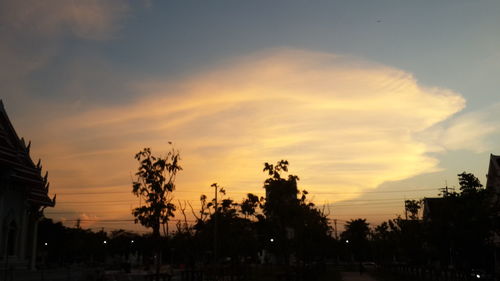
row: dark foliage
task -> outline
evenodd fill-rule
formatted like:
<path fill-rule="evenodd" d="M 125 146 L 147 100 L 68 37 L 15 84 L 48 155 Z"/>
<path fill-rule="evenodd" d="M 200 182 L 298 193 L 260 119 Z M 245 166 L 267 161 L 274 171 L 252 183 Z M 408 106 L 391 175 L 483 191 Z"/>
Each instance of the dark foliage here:
<path fill-rule="evenodd" d="M 170 195 L 175 190 L 175 178 L 178 171 L 182 170 L 179 164 L 180 158 L 179 153 L 172 149 L 165 158 L 153 156 L 150 148 L 145 148 L 134 156 L 140 165 L 136 174 L 137 180 L 133 182 L 133 187 L 132 191 L 134 195 L 144 198 L 144 205 L 134 209 L 132 212 L 136 219 L 136 223 L 139 222 L 146 227 L 153 228 L 153 236 L 160 237 L 160 226 L 168 223 L 169 218 L 174 217 L 174 212 L 177 208 L 171 201 L 172 199 Z"/>

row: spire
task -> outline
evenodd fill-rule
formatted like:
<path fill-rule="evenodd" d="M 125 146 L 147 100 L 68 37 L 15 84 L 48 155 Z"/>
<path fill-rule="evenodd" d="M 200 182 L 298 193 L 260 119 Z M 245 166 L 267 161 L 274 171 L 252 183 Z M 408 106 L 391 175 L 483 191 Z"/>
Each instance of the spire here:
<path fill-rule="evenodd" d="M 55 204 L 48 195 L 49 190 L 48 173 L 42 176 L 42 164 L 40 159 L 36 165 L 31 158 L 30 154 L 31 142 L 24 138 L 19 137 L 11 123 L 4 107 L 5 106 L 2 99 L 0 99 L 0 121 L 3 133 L 1 137 L 3 142 L 7 143 L 7 144 L 4 148 L 11 153 L 0 155 L 0 159 L 3 163 L 5 162 L 8 168 L 13 170 L 13 174 L 19 176 L 20 181 L 23 181 L 21 188 L 23 185 L 25 180 L 35 184 L 30 184 L 32 187 L 26 195 L 26 200 L 35 206 L 42 207 L 53 207 Z"/>
<path fill-rule="evenodd" d="M 46 173 L 43 179 L 44 185 L 47 183 L 48 175 L 48 171 L 46 171 Z"/>
<path fill-rule="evenodd" d="M 26 147 L 26 151 L 29 156 L 31 144 L 31 141 L 29 141 L 27 146 Z"/>

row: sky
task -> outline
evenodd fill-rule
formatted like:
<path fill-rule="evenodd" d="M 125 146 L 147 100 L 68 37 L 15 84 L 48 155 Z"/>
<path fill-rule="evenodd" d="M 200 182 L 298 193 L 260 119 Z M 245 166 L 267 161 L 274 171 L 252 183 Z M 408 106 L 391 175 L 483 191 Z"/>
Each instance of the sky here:
<path fill-rule="evenodd" d="M 227 196 L 240 202 L 248 191 L 263 196 L 263 164 L 285 159 L 290 162 L 290 173 L 300 176 L 299 188 L 308 190 L 313 201 L 341 225 L 351 218 L 367 218 L 373 227 L 384 220 L 404 214 L 404 200 L 436 196 L 444 186 L 457 187 L 457 174 L 466 171 L 474 173 L 485 184 L 490 153 L 500 154 L 500 99 L 498 74 L 500 70 L 500 1 L 259 1 L 220 0 L 202 1 L 124 1 L 0 0 L 0 96 L 18 134 L 32 141 L 31 155 L 35 162 L 40 158 L 51 182 L 50 195 L 57 194 L 57 207 L 45 211 L 46 216 L 70 225 L 82 218 L 82 227 L 147 231 L 133 223 L 131 211 L 140 201 L 130 193 L 137 165 L 134 154 L 149 146 L 155 155 L 163 155 L 171 149 L 169 142 L 180 152 L 182 170 L 177 177 L 175 201 L 190 202 L 196 210 L 200 194 L 212 194 L 210 185 L 216 182 L 227 190 Z"/>

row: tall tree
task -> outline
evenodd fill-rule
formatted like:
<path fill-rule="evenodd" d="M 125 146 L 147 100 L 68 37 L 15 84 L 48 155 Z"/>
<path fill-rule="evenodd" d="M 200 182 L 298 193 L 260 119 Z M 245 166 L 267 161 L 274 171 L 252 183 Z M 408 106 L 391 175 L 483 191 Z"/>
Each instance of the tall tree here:
<path fill-rule="evenodd" d="M 483 186 L 480 182 L 478 178 L 473 175 L 475 174 L 470 173 L 466 173 L 465 171 L 460 174 L 458 174 L 459 183 L 461 192 L 464 193 L 475 193 L 479 191 L 480 191 Z"/>
<path fill-rule="evenodd" d="M 268 173 L 269 177 L 265 180 L 264 185 L 266 193 L 266 200 L 263 206 L 263 211 L 266 217 L 266 221 L 269 228 L 269 237 L 273 242 L 273 249 L 276 253 L 281 255 L 284 262 L 288 264 L 290 256 L 293 251 L 293 240 L 295 237 L 296 231 L 294 226 L 297 224 L 297 219 L 300 212 L 300 205 L 297 196 L 299 192 L 297 186 L 298 176 L 290 175 L 286 178 L 282 178 L 281 174 L 288 171 L 288 161 L 281 159 L 276 165 L 265 163 L 263 171 Z"/>
<path fill-rule="evenodd" d="M 405 200 L 405 210 L 406 214 L 409 214 L 409 218 L 412 220 L 417 220 L 418 218 L 418 211 L 420 210 L 421 206 L 421 201 L 419 200 Z"/>
<path fill-rule="evenodd" d="M 246 200 L 245 198 L 240 205 L 240 211 L 244 216 L 246 218 L 250 216 L 254 216 L 256 214 L 256 210 L 259 205 L 259 204 L 264 198 L 259 199 L 259 197 L 251 193 L 249 193 L 248 192 Z"/>
<path fill-rule="evenodd" d="M 288 175 L 288 178 L 282 178 L 281 175 L 284 172 L 288 172 L 288 167 L 289 163 L 285 160 L 280 160 L 276 165 L 265 163 L 263 171 L 268 173 L 269 178 L 265 180 L 264 185 L 266 193 L 266 201 L 263 207 L 264 212 L 268 218 L 274 219 L 279 221 L 279 223 L 284 223 L 284 221 L 293 216 L 299 205 L 299 201 L 297 197 L 299 191 L 297 187 L 298 176 L 292 175 Z"/>
<path fill-rule="evenodd" d="M 280 160 L 276 165 L 265 163 L 263 171 L 268 173 L 269 177 L 264 181 L 264 187 L 266 191 L 266 197 L 263 207 L 267 228 L 267 235 L 272 235 L 267 239 L 272 239 L 272 249 L 276 254 L 281 254 L 287 264 L 291 254 L 295 254 L 296 256 L 305 260 L 322 255 L 324 255 L 325 245 L 329 240 L 331 230 L 327 216 L 322 210 L 317 209 L 313 203 L 308 201 L 306 197 L 308 193 L 306 190 L 299 191 L 297 183 L 298 183 L 299 177 L 295 175 L 289 175 L 283 178 L 282 174 L 287 173 L 289 163 L 285 160 Z M 253 198 L 255 203 L 256 198 Z"/>
<path fill-rule="evenodd" d="M 193 211 L 193 215 L 198 219 L 193 228 L 195 231 L 195 238 L 198 242 L 201 253 L 206 253 L 206 251 L 213 251 L 214 255 L 214 261 L 218 261 L 218 257 L 230 257 L 236 262 L 242 258 L 252 257 L 256 258 L 259 247 L 257 244 L 257 230 L 254 222 L 246 218 L 240 216 L 242 206 L 230 198 L 225 198 L 226 194 L 225 189 L 216 184 L 210 186 L 215 189 L 217 196 L 217 202 L 215 197 L 208 203 L 207 196 L 203 195 L 200 197 L 201 207 L 198 214 Z M 258 204 L 258 197 L 250 196 L 253 201 L 256 198 Z M 248 213 L 253 213 L 250 209 Z"/>
<path fill-rule="evenodd" d="M 368 238 L 370 231 L 369 223 L 367 223 L 365 219 L 358 218 L 360 219 L 352 219 L 345 224 L 345 231 L 341 235 L 342 239 L 351 250 L 357 260 L 360 261 L 365 258 L 368 248 Z"/>
<path fill-rule="evenodd" d="M 180 158 L 179 152 L 172 148 L 165 157 L 161 157 L 153 156 L 150 148 L 145 148 L 136 154 L 135 158 L 139 163 L 139 167 L 136 174 L 137 178 L 133 183 L 132 193 L 144 200 L 144 204 L 132 211 L 136 221 L 147 227 L 152 228 L 153 232 L 153 237 L 160 238 L 160 226 L 167 224 L 170 217 L 174 217 L 174 212 L 177 208 L 172 202 L 172 193 L 175 188 L 175 179 L 178 171 L 183 170 L 179 164 Z"/>

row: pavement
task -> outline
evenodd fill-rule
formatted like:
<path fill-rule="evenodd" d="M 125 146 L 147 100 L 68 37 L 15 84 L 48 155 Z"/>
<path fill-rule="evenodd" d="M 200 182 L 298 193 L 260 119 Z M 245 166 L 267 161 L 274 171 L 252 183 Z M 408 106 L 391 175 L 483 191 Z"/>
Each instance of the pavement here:
<path fill-rule="evenodd" d="M 358 273 L 360 272 L 341 272 L 341 280 L 344 281 L 376 281 L 376 280 L 372 278 L 372 277 L 365 273 L 363 274 Z"/>
<path fill-rule="evenodd" d="M 39 270 L 35 271 L 27 270 L 22 270 L 0 271 L 0 281 L 72 281 L 85 280 L 89 278 L 89 273 L 84 271 L 80 269 L 52 269 L 50 270 Z"/>

